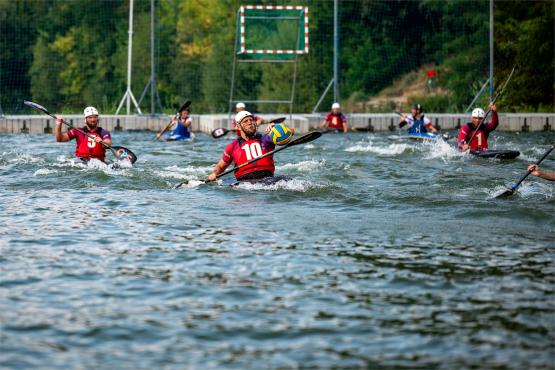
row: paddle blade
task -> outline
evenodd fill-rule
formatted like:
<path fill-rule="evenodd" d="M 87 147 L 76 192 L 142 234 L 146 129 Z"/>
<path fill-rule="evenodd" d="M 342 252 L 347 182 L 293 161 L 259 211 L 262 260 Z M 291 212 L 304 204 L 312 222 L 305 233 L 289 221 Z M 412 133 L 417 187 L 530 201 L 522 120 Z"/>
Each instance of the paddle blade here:
<path fill-rule="evenodd" d="M 187 101 L 183 104 L 179 110 L 179 112 L 180 112 L 189 108 L 192 102 L 188 100 L 189 101 Z"/>
<path fill-rule="evenodd" d="M 287 144 L 285 145 L 288 146 L 292 146 L 307 143 L 312 141 L 322 136 L 322 132 L 314 131 L 300 137 L 294 140 Z"/>
<path fill-rule="evenodd" d="M 228 129 L 222 128 L 217 128 L 211 132 L 212 137 L 214 138 L 218 138 L 226 135 L 229 131 Z"/>
<path fill-rule="evenodd" d="M 286 119 L 286 117 L 281 117 L 274 119 L 268 122 L 268 124 L 272 124 L 272 123 L 276 124 L 284 122 Z"/>
<path fill-rule="evenodd" d="M 51 115 L 50 114 L 46 108 L 34 102 L 23 100 L 24 104 L 28 106 L 41 111 L 49 115 Z"/>
<path fill-rule="evenodd" d="M 115 157 L 119 160 L 129 160 L 133 165 L 137 160 L 137 156 L 130 150 L 126 148 L 118 146 L 113 146 L 112 145 L 111 150 Z"/>
<path fill-rule="evenodd" d="M 501 198 L 510 196 L 514 194 L 515 190 L 511 189 L 506 189 L 502 190 L 498 193 L 493 196 L 493 198 Z"/>

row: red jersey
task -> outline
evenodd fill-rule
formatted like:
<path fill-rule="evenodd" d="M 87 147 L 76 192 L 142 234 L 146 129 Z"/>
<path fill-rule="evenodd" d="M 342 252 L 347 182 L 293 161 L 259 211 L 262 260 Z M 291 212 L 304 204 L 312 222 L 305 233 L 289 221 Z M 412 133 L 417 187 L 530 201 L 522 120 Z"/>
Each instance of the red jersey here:
<path fill-rule="evenodd" d="M 228 144 L 223 154 L 222 159 L 224 162 L 229 163 L 234 162 L 235 166 L 239 166 L 249 161 L 273 150 L 275 146 L 268 135 L 257 134 L 254 139 L 245 140 L 241 138 L 235 140 Z M 273 175 L 275 168 L 272 154 L 255 162 L 245 166 L 235 172 L 234 174 L 237 180 L 244 175 L 255 172 L 262 171 L 270 171 Z"/>
<path fill-rule="evenodd" d="M 73 128 L 67 132 L 70 139 L 76 139 L 77 148 L 76 146 L 75 156 L 82 158 L 95 158 L 104 161 L 105 157 L 105 147 L 101 144 L 94 141 L 94 139 L 87 136 Z M 87 126 L 80 129 L 93 137 L 99 137 L 103 140 L 111 138 L 109 131 L 105 130 L 98 126 L 94 132 L 89 131 Z"/>
<path fill-rule="evenodd" d="M 337 115 L 330 113 L 329 112 L 325 118 L 325 121 L 329 123 L 328 124 L 329 129 L 336 129 L 342 131 L 344 130 L 344 125 L 346 122 L 346 118 L 341 112 Z"/>
<path fill-rule="evenodd" d="M 486 124 L 482 124 L 478 130 L 472 141 L 469 145 L 469 150 L 484 150 L 488 149 L 488 145 L 487 140 L 491 132 L 497 128 L 499 121 L 497 112 L 493 111 L 492 114 L 492 121 Z M 475 129 L 471 123 L 467 123 L 460 129 L 458 137 L 458 146 L 460 150 L 464 144 L 468 144 L 468 142 L 474 133 Z"/>

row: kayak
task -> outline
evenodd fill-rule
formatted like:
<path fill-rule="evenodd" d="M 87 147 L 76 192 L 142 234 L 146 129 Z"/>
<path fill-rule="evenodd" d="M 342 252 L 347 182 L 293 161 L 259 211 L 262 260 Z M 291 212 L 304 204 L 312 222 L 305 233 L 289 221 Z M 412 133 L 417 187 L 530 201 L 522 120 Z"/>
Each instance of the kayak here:
<path fill-rule="evenodd" d="M 391 140 L 420 140 L 424 141 L 427 140 L 431 140 L 433 141 L 441 139 L 445 140 L 449 139 L 449 135 L 445 134 L 440 135 L 431 133 L 416 133 L 414 134 L 405 134 L 393 135 L 389 136 L 390 141 Z"/>
<path fill-rule="evenodd" d="M 229 185 L 230 186 L 232 187 L 236 187 L 242 184 L 248 184 L 259 185 L 268 186 L 273 185 L 280 181 L 287 181 L 292 180 L 292 178 L 288 176 L 281 175 L 279 176 L 274 176 L 266 177 L 258 179 L 252 179 L 248 180 L 236 181 Z"/>
<path fill-rule="evenodd" d="M 192 141 L 194 138 L 194 134 L 190 133 L 190 135 L 173 135 L 169 134 L 164 136 L 164 140 L 167 141 Z"/>
<path fill-rule="evenodd" d="M 486 158 L 509 159 L 513 159 L 519 156 L 520 152 L 519 151 L 511 150 L 487 150 L 477 151 L 471 150 L 470 153 L 475 156 L 482 158 Z"/>

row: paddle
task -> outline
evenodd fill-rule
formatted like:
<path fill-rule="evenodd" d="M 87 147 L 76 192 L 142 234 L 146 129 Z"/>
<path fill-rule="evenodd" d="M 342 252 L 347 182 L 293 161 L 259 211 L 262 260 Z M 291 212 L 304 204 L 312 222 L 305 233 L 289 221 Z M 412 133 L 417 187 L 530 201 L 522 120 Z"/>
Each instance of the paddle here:
<path fill-rule="evenodd" d="M 405 121 L 400 122 L 398 126 L 400 127 L 398 128 L 403 128 L 407 123 L 406 119 Z M 401 117 L 403 116 L 403 113 L 397 111 L 393 112 L 395 113 Z"/>
<path fill-rule="evenodd" d="M 495 95 L 491 102 L 491 103 L 495 103 L 495 102 L 499 96 L 503 93 L 515 70 L 516 66 L 516 64 L 515 64 L 510 74 L 502 86 Z M 470 144 L 478 132 L 483 123 L 487 120 L 486 119 L 491 112 L 490 108 L 486 113 L 483 119 L 482 119 L 468 142 L 468 146 Z"/>
<path fill-rule="evenodd" d="M 243 167 L 253 163 L 263 158 L 267 157 L 287 148 L 293 146 L 310 142 L 320 137 L 323 133 L 316 131 L 314 131 L 300 137 L 290 142 L 271 151 L 251 160 L 246 162 L 241 165 L 227 170 L 217 175 L 216 178 L 219 178 L 237 170 Z M 188 183 L 190 181 L 185 181 L 174 186 L 174 189 L 178 188 Z M 205 184 L 211 182 L 209 179 L 204 181 Z"/>
<path fill-rule="evenodd" d="M 534 171 L 527 171 L 527 173 L 522 176 L 517 182 L 512 184 L 510 188 L 505 190 L 498 194 L 494 195 L 494 198 L 505 197 L 512 195 L 516 190 L 519 185 Z M 535 164 L 538 165 L 548 156 L 555 147 L 555 145 L 551 145 L 550 147 L 544 154 Z"/>
<path fill-rule="evenodd" d="M 233 131 L 225 128 L 217 128 L 211 132 L 212 137 L 216 139 L 226 135 L 228 132 Z M 286 120 L 286 118 L 285 117 L 281 117 L 264 123 L 265 124 L 280 123 Z"/>
<path fill-rule="evenodd" d="M 180 117 L 180 112 L 189 108 L 192 102 L 188 100 L 183 104 L 177 113 L 176 112 L 175 119 L 176 119 Z M 161 132 L 156 135 L 156 140 L 159 140 L 162 135 L 174 124 L 173 118 L 168 124 Z"/>
<path fill-rule="evenodd" d="M 102 141 L 98 142 L 111 151 L 118 160 L 126 159 L 134 163 L 136 162 L 137 156 L 130 150 L 126 148 L 118 146 L 112 146 Z M 48 115 L 54 119 L 57 119 L 57 117 L 53 115 L 44 107 L 36 103 L 29 101 L 24 100 L 24 104 L 25 104 L 35 109 L 39 110 Z M 67 126 L 74 129 L 90 138 L 94 139 L 95 136 L 89 134 L 80 129 L 73 126 L 72 124 L 65 121 L 61 121 Z"/>

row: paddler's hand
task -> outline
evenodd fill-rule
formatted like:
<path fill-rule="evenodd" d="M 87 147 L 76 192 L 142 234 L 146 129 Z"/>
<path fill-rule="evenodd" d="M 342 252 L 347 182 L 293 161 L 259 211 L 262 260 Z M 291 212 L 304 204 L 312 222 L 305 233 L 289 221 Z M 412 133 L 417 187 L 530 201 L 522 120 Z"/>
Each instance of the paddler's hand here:
<path fill-rule="evenodd" d="M 532 175 L 536 176 L 540 176 L 541 173 L 538 166 L 536 164 L 532 164 L 528 166 L 528 171 L 531 172 Z"/>
<path fill-rule="evenodd" d="M 467 144 L 463 144 L 461 150 L 463 151 L 467 151 L 469 149 L 469 145 Z"/>
<path fill-rule="evenodd" d="M 491 103 L 490 101 L 489 108 L 492 112 L 496 112 L 497 111 L 496 104 L 492 102 Z"/>
<path fill-rule="evenodd" d="M 102 141 L 102 138 L 98 136 L 95 136 L 94 141 L 98 143 Z"/>
<path fill-rule="evenodd" d="M 265 132 L 267 133 L 265 134 L 269 134 L 271 131 L 271 130 L 275 125 L 275 123 L 272 123 L 268 124 L 268 125 Z"/>
<path fill-rule="evenodd" d="M 62 124 L 63 120 L 63 116 L 61 115 L 57 116 L 56 117 L 56 124 L 60 126 Z"/>
<path fill-rule="evenodd" d="M 208 180 L 210 181 L 214 181 L 217 179 L 217 175 L 216 172 L 213 172 L 208 176 Z"/>

